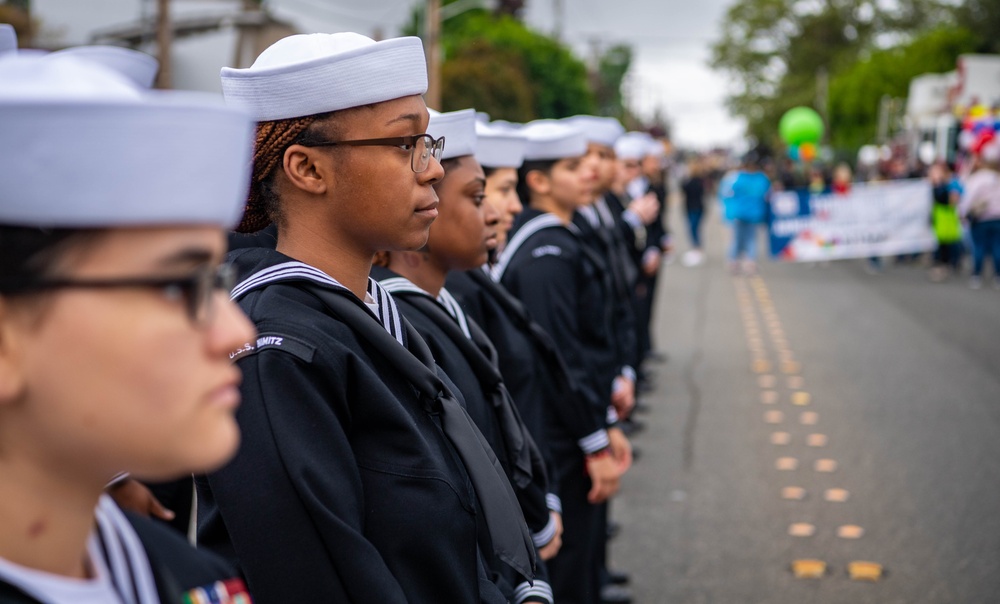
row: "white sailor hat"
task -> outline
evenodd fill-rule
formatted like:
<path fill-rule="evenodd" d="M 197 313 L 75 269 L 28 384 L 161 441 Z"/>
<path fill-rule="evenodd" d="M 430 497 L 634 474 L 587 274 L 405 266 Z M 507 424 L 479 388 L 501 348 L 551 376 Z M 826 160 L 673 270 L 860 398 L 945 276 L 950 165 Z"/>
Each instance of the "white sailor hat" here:
<path fill-rule="evenodd" d="M 378 42 L 357 33 L 344 32 L 332 34 L 298 34 L 281 39 L 265 50 L 250 67 L 245 69 L 222 68 L 221 75 L 223 93 L 228 103 L 247 108 L 257 121 L 266 121 L 295 118 L 362 106 L 425 93 L 427 89 L 426 65 L 421 40 L 415 37 L 396 38 Z"/>
<path fill-rule="evenodd" d="M 609 147 L 613 147 L 618 139 L 625 133 L 625 129 L 617 119 L 608 117 L 602 117 L 587 115 L 578 115 L 561 120 L 584 131 L 587 141 Z"/>
<path fill-rule="evenodd" d="M 618 160 L 640 160 L 648 154 L 653 140 L 651 136 L 642 132 L 628 132 L 620 137 L 615 143 L 614 147 Z"/>
<path fill-rule="evenodd" d="M 648 141 L 645 155 L 658 158 L 662 158 L 666 156 L 666 151 L 664 147 L 663 142 L 658 139 L 650 137 Z"/>
<path fill-rule="evenodd" d="M 555 120 L 538 120 L 529 123 L 519 131 L 527 140 L 527 147 L 525 153 L 525 161 L 537 161 L 556 160 L 584 156 L 587 151 L 587 140 L 582 130 Z"/>
<path fill-rule="evenodd" d="M 99 45 L 72 47 L 57 51 L 48 56 L 54 57 L 61 56 L 74 56 L 89 61 L 95 62 L 120 73 L 128 78 L 137 86 L 148 89 L 152 86 L 159 68 L 158 60 L 145 53 L 123 47 Z"/>
<path fill-rule="evenodd" d="M 0 54 L 11 52 L 17 53 L 18 48 L 18 41 L 16 31 L 11 24 L 0 23 Z"/>
<path fill-rule="evenodd" d="M 476 113 L 474 109 L 468 109 L 452 112 L 442 113 L 429 109 L 430 117 L 426 132 L 435 138 L 445 137 L 445 144 L 441 160 L 450 159 L 468 155 L 473 155 L 476 151 L 477 142 Z"/>
<path fill-rule="evenodd" d="M 490 124 L 476 123 L 477 136 L 476 159 L 482 166 L 492 168 L 519 168 L 523 163 L 528 143 L 527 138 L 519 132 L 497 128 Z"/>
<path fill-rule="evenodd" d="M 497 120 L 489 122 L 489 124 L 493 129 L 511 132 L 519 131 L 524 128 L 525 124 L 503 120 Z"/>
<path fill-rule="evenodd" d="M 0 154 L 0 224 L 62 228 L 88 228 L 196 224 L 233 227 L 238 221 L 246 201 L 254 124 L 247 114 L 227 107 L 213 95 L 195 93 L 151 92 L 141 90 L 120 74 L 99 65 L 73 57 L 16 57 L 0 59 Z"/>

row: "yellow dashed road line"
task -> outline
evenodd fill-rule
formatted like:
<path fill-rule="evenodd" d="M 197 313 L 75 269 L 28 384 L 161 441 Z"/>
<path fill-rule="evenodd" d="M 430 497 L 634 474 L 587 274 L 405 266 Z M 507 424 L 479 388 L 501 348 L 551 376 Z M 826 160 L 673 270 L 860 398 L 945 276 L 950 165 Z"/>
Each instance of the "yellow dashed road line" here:
<path fill-rule="evenodd" d="M 802 376 L 803 366 L 791 349 L 779 316 L 764 280 L 759 275 L 749 278 L 735 278 L 734 282 L 748 346 L 752 356 L 751 370 L 757 375 L 761 403 L 765 405 L 778 405 L 782 397 L 778 390 L 779 377 L 775 374 L 778 367 L 790 392 L 787 401 L 796 407 L 810 407 L 814 402 L 812 394 L 805 390 L 805 381 Z M 831 574 L 827 562 L 817 559 L 800 559 L 792 562 L 791 569 L 794 576 L 801 579 L 818 579 Z M 847 574 L 852 581 L 879 581 L 886 573 L 879 563 L 855 560 L 848 565 Z M 788 535 L 797 538 L 811 538 L 821 529 L 807 522 L 796 522 L 789 525 Z M 850 493 L 844 488 L 828 488 L 823 491 L 822 503 L 844 503 L 850 499 Z M 837 527 L 835 533 L 839 539 L 854 540 L 865 536 L 865 528 L 849 524 Z M 832 474 L 838 472 L 839 464 L 834 458 L 821 458 L 812 463 L 812 471 L 823 474 Z M 801 502 L 807 499 L 807 490 L 798 486 L 787 486 L 781 489 L 780 498 L 786 501 Z M 777 457 L 774 464 L 775 470 L 788 473 L 797 471 L 801 465 L 798 457 L 786 456 Z M 790 432 L 780 430 L 770 433 L 769 441 L 775 447 L 788 447 L 796 440 Z M 803 442 L 808 447 L 820 449 L 829 445 L 829 436 L 816 432 L 807 435 Z M 763 420 L 766 424 L 777 426 L 785 422 L 786 414 L 780 408 L 764 411 Z M 798 423 L 804 426 L 817 426 L 821 417 L 818 412 L 810 410 L 798 413 Z M 777 365 L 771 360 L 762 331 L 762 325 L 766 326 L 771 348 L 778 359 Z"/>

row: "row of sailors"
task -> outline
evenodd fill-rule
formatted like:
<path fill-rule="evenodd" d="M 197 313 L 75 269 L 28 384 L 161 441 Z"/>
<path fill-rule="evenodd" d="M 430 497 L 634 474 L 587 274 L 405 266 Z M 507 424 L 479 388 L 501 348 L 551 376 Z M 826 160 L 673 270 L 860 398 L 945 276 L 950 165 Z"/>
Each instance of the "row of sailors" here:
<path fill-rule="evenodd" d="M 222 601 L 293 602 L 598 602 L 605 559 L 607 504 L 631 463 L 630 444 L 616 423 L 633 408 L 644 310 L 662 236 L 649 182 L 629 178 L 636 200 L 610 192 L 617 175 L 615 160 L 656 156 L 651 138 L 626 134 L 615 120 L 585 116 L 518 126 L 479 123 L 473 110 L 430 115 L 422 99 L 427 84 L 423 48 L 415 37 L 378 41 L 345 33 L 290 36 L 272 45 L 247 69 L 222 69 L 225 106 L 181 93 L 152 93 L 149 61 L 105 48 L 66 56 L 0 57 L 0 189 L 0 246 L 8 259 L 0 276 L 0 411 L 0 480 L 16 486 L 1 513 L 9 532 L 0 545 L 0 596 L 19 602 L 125 602 Z M 117 508 L 99 489 L 120 469 L 154 482 L 195 473 L 197 552 L 185 550 L 181 538 Z M 163 321 L 167 309 L 110 298 L 118 289 L 151 290 L 188 311 L 184 323 Z M 222 228 L 243 231 L 222 265 Z M 78 504 L 75 517 L 52 499 L 60 490 Z M 234 574 L 203 550 L 212 550 L 237 569 Z M 50 337 L 17 337 L 40 329 Z"/>

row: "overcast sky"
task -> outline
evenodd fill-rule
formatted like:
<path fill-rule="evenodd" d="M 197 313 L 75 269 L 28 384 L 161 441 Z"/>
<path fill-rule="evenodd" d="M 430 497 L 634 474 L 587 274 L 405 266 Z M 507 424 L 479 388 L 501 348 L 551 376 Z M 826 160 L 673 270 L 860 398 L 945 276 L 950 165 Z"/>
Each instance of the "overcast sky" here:
<path fill-rule="evenodd" d="M 662 0 L 562 0 L 564 7 L 563 37 L 581 57 L 589 55 L 591 39 L 605 45 L 627 41 L 635 50 L 635 59 L 628 80 L 627 92 L 634 107 L 643 115 L 649 116 L 658 106 L 674 124 L 674 140 L 680 145 L 702 147 L 733 142 L 742 137 L 742 125 L 730 117 L 722 105 L 727 85 L 722 76 L 711 71 L 707 66 L 711 43 L 718 37 L 719 24 L 726 8 L 733 0 L 666 1 Z M 269 4 L 276 14 L 291 20 L 304 32 L 352 30 L 371 35 L 379 28 L 385 36 L 396 35 L 417 0 L 270 0 Z M 49 31 L 58 35 L 64 43 L 84 43 L 92 30 L 127 22 L 141 15 L 144 0 L 33 0 L 34 10 Z M 526 21 L 538 30 L 553 32 L 555 0 L 527 0 Z M 231 3 L 208 0 L 173 0 L 177 10 L 208 11 Z M 148 10 L 154 10 L 155 2 L 145 0 Z"/>

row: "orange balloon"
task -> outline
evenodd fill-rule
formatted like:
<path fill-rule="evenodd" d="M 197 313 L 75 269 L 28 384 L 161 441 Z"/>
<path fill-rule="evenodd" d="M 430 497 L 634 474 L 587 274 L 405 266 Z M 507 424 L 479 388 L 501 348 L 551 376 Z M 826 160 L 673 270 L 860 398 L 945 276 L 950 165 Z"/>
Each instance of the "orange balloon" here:
<path fill-rule="evenodd" d="M 802 143 L 799 148 L 799 155 L 803 161 L 811 161 L 815 159 L 817 154 L 817 149 L 815 144 L 811 143 Z"/>

